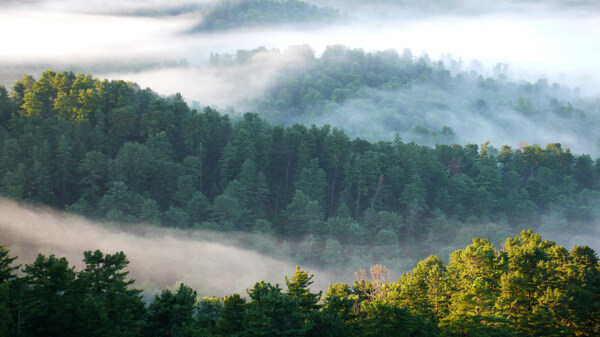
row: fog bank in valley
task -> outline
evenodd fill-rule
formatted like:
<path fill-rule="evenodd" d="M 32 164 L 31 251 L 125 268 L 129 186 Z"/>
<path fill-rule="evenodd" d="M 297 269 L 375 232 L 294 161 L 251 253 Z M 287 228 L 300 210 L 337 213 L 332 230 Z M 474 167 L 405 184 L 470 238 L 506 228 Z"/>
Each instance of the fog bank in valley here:
<path fill-rule="evenodd" d="M 245 290 L 258 281 L 264 280 L 285 285 L 284 276 L 294 274 L 295 263 L 270 257 L 247 249 L 236 247 L 240 241 L 238 235 L 230 233 L 217 233 L 188 230 L 173 230 L 142 225 L 130 226 L 123 230 L 117 225 L 105 225 L 79 217 L 39 207 L 27 207 L 2 198 L 0 202 L 0 242 L 6 243 L 13 256 L 17 255 L 21 264 L 32 263 L 38 253 L 64 256 L 79 269 L 82 265 L 83 251 L 98 249 L 105 253 L 112 254 L 122 250 L 131 262 L 129 265 L 130 277 L 136 280 L 135 286 L 151 293 L 155 293 L 167 287 L 173 287 L 178 282 L 183 282 L 197 290 L 202 295 L 223 295 L 235 292 L 245 295 Z M 314 287 L 318 289 L 326 289 L 328 283 L 334 280 L 334 275 L 325 271 L 309 268 L 310 272 L 316 274 Z M 245 236 L 252 236 L 246 232 Z"/>
<path fill-rule="evenodd" d="M 78 269 L 82 267 L 83 251 L 97 249 L 109 255 L 122 250 L 131 262 L 128 267 L 131 278 L 136 280 L 135 286 L 144 290 L 146 294 L 153 294 L 182 282 L 198 290 L 202 296 L 231 294 L 235 292 L 242 294 L 256 282 L 262 280 L 285 285 L 284 276 L 293 274 L 296 264 L 288 259 L 291 252 L 279 252 L 281 258 L 266 255 L 244 247 L 244 242 L 266 240 L 265 244 L 276 245 L 274 238 L 263 237 L 264 234 L 201 231 L 163 228 L 153 226 L 106 224 L 43 207 L 28 206 L 0 198 L 0 242 L 5 243 L 21 265 L 33 262 L 37 254 L 64 256 Z M 538 230 L 544 239 L 553 240 L 569 249 L 576 245 L 588 245 L 597 251 L 600 249 L 596 226 L 592 224 L 587 228 L 578 230 L 568 230 L 568 224 L 559 217 L 553 215 L 545 218 Z M 456 235 L 455 240 L 445 247 L 432 247 L 431 254 L 436 254 L 448 262 L 448 254 L 469 244 L 472 237 L 489 238 L 500 250 L 506 238 L 515 236 L 517 232 L 499 224 L 475 224 L 462 227 Z M 327 290 L 327 285 L 336 282 L 353 282 L 352 275 L 361 267 L 349 264 L 357 270 L 325 270 L 311 266 L 301 266 L 315 275 L 313 289 Z M 387 265 L 392 272 L 392 280 L 399 278 L 403 273 L 412 269 L 418 261 L 409 259 L 398 265 Z M 385 263 L 385 261 L 374 261 L 373 263 Z"/>

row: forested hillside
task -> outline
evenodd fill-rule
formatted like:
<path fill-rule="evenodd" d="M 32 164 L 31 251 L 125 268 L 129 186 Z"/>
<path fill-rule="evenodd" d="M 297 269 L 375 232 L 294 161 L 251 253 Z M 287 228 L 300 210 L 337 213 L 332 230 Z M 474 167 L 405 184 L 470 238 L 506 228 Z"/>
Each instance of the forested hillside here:
<path fill-rule="evenodd" d="M 202 22 L 191 29 L 191 32 L 206 32 L 238 28 L 259 27 L 277 25 L 325 23 L 329 20 L 337 19 L 337 12 L 329 8 L 320 8 L 302 1 L 294 0 L 228 0 L 217 3 L 203 18 Z"/>
<path fill-rule="evenodd" d="M 202 297 L 193 289 L 183 284 L 173 289 L 164 290 L 146 306 L 133 280 L 128 279 L 126 268 L 129 262 L 122 252 L 106 255 L 99 251 L 84 252 L 84 268 L 76 271 L 65 258 L 39 255 L 35 261 L 22 267 L 23 273 L 16 277 L 17 267 L 5 246 L 0 246 L 0 333 L 4 336 L 323 336 L 592 336 L 600 334 L 600 266 L 596 253 L 588 247 L 576 246 L 570 251 L 529 231 L 524 231 L 519 235 L 506 241 L 500 250 L 487 240 L 475 239 L 465 248 L 452 253 L 448 264 L 444 264 L 437 256 L 430 256 L 396 281 L 389 279 L 389 269 L 381 265 L 373 265 L 369 271 L 362 270 L 352 285 L 340 283 L 331 284 L 325 293 L 309 289 L 314 277 L 298 267 L 292 277 L 285 277 L 286 289 L 264 281 L 257 282 L 244 293 L 221 297 Z"/>
<path fill-rule="evenodd" d="M 324 266 L 363 265 L 382 260 L 418 259 L 441 249 L 451 250 L 465 244 L 464 240 L 479 233 L 497 243 L 512 233 L 528 227 L 546 231 L 568 231 L 573 235 L 592 229 L 598 214 L 600 162 L 587 155 L 577 155 L 557 144 L 494 148 L 488 144 L 422 146 L 397 140 L 372 143 L 359 138 L 351 139 L 343 131 L 326 126 L 315 127 L 271 125 L 253 112 L 231 118 L 207 107 L 202 111 L 191 110 L 180 95 L 163 98 L 132 83 L 96 79 L 88 75 L 47 71 L 37 80 L 27 75 L 9 91 L 0 86 L 0 192 L 10 198 L 48 205 L 87 216 L 124 224 L 136 222 L 168 226 L 224 231 L 252 231 L 272 234 L 280 239 L 278 245 L 259 248 L 271 251 L 296 251 L 296 261 Z"/>
<path fill-rule="evenodd" d="M 353 137 L 362 137 L 372 141 L 393 139 L 397 133 L 405 140 L 428 145 L 492 141 L 493 145 L 510 144 L 515 147 L 521 142 L 532 144 L 555 142 L 560 139 L 579 151 L 600 153 L 599 139 L 594 131 L 600 126 L 598 117 L 600 102 L 596 96 L 588 97 L 577 88 L 573 88 L 541 78 L 532 82 L 516 79 L 507 64 L 497 64 L 485 72 L 482 65 L 475 62 L 468 63 L 447 55 L 434 62 L 426 55 L 414 56 L 409 49 L 400 54 L 394 50 L 368 52 L 339 45 L 327 47 L 319 58 L 309 46 L 299 46 L 284 51 L 280 58 L 283 63 L 291 52 L 306 60 L 300 66 L 280 72 L 273 81 L 274 85 L 257 99 L 247 104 L 269 121 L 289 125 L 296 123 L 321 125 L 326 124 L 342 128 Z M 252 64 L 254 56 L 258 61 L 265 49 L 238 51 L 239 57 L 215 54 L 210 61 L 213 66 L 227 69 L 235 65 Z"/>

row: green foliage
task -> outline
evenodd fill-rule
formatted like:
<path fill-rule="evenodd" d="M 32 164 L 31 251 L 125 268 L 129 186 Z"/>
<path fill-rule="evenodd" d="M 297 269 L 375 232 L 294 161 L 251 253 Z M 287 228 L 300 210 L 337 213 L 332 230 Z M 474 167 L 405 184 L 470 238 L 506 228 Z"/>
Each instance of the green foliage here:
<path fill-rule="evenodd" d="M 559 144 L 525 145 L 516 150 L 504 145 L 500 152 L 488 144 L 422 146 L 399 139 L 373 143 L 360 138 L 351 139 L 342 131 L 329 126 L 271 125 L 254 112 L 235 117 L 233 121 L 208 106 L 201 111 L 191 110 L 179 94 L 163 98 L 132 83 L 96 79 L 88 75 L 49 71 L 37 80 L 30 76 L 16 82 L 9 95 L 0 90 L 0 106 L 8 111 L 0 131 L 0 193 L 11 198 L 39 203 L 118 223 L 140 222 L 184 228 L 270 233 L 281 242 L 256 244 L 257 249 L 289 258 L 281 249 L 283 240 L 291 250 L 300 250 L 299 261 L 334 266 L 370 264 L 382 259 L 395 263 L 421 259 L 436 252 L 453 250 L 470 237 L 484 235 L 497 245 L 506 236 L 519 231 L 525 225 L 555 232 L 567 229 L 577 235 L 599 214 L 596 205 L 600 199 L 599 162 L 586 155 L 574 155 Z M 305 84 L 321 91 L 329 90 L 328 83 L 366 83 L 374 88 L 392 82 L 427 80 L 443 75 L 444 71 L 390 52 L 371 53 L 331 46 L 317 62 L 313 79 Z M 373 77 L 368 69 L 381 66 L 394 68 L 382 78 Z M 355 65 L 366 65 L 349 73 L 342 70 Z M 330 74 L 332 78 L 319 80 L 322 74 Z M 344 77 L 332 76 L 342 71 Z M 269 109 L 260 112 L 268 117 Z"/>
<path fill-rule="evenodd" d="M 317 304 L 321 296 L 321 293 L 311 293 L 309 286 L 314 282 L 312 280 L 314 275 L 309 275 L 307 271 L 301 270 L 298 265 L 294 274 L 289 280 L 287 276 L 285 278 L 288 290 L 287 294 L 292 297 L 298 299 L 300 308 L 305 315 L 319 307 Z"/>
<path fill-rule="evenodd" d="M 253 288 L 247 291 L 250 298 L 246 312 L 246 318 L 245 327 L 242 336 L 300 336 L 305 329 L 304 322 L 301 315 L 300 300 L 298 297 L 289 296 L 281 292 L 281 290 L 278 285 L 273 286 L 272 284 L 262 281 L 255 284 Z"/>
<path fill-rule="evenodd" d="M 0 335 L 8 336 L 13 328 L 15 322 L 12 315 L 11 310 L 14 304 L 14 298 L 12 298 L 11 285 L 15 283 L 15 276 L 14 271 L 20 267 L 18 266 L 12 266 L 17 258 L 9 256 L 9 251 L 4 245 L 0 245 Z"/>
<path fill-rule="evenodd" d="M 217 322 L 217 331 L 224 335 L 239 336 L 242 332 L 246 323 L 245 318 L 246 300 L 237 294 L 226 296 L 223 300 L 223 306 L 221 318 Z"/>
<path fill-rule="evenodd" d="M 330 285 L 322 298 L 320 293 L 310 292 L 313 275 L 297 267 L 294 275 L 286 278 L 287 293 L 278 286 L 262 281 L 247 290 L 249 301 L 236 294 L 222 298 L 206 297 L 199 299 L 196 291 L 180 283 L 176 291 L 164 290 L 146 307 L 124 268 L 129 262 L 123 253 L 105 254 L 99 251 L 84 253 L 84 270 L 76 271 L 65 258 L 39 255 L 33 263 L 25 266 L 23 276 L 14 275 L 13 259 L 3 245 L 0 251 L 0 264 L 4 279 L 0 285 L 0 331 L 5 335 L 39 336 L 362 336 L 594 336 L 600 332 L 600 264 L 597 254 L 590 247 L 576 246 L 570 251 L 528 230 L 508 239 L 499 251 L 488 240 L 474 238 L 466 248 L 453 252 L 447 266 L 436 256 L 429 256 L 395 282 L 390 282 L 383 266 L 372 266 L 370 279 L 364 273 L 354 286 L 338 283 Z"/>
<path fill-rule="evenodd" d="M 165 290 L 161 292 L 160 296 L 157 295 L 149 306 L 145 324 L 142 333 L 145 336 L 190 336 L 195 324 L 195 309 L 197 297 L 197 292 L 181 283 L 175 293 L 169 290 Z"/>

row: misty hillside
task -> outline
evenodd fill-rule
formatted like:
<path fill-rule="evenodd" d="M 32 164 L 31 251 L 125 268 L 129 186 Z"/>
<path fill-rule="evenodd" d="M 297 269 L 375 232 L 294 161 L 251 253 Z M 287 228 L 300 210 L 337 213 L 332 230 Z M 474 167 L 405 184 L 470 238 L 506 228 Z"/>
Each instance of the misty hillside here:
<path fill-rule="evenodd" d="M 3 46 L 0 50 L 0 337 L 296 337 L 569 337 L 600 336 L 600 46 L 600 3 L 596 0 L 297 0 L 0 0 L 0 24 Z"/>
<path fill-rule="evenodd" d="M 211 9 L 203 18 L 201 23 L 192 28 L 190 32 L 206 32 L 238 28 L 259 27 L 294 24 L 326 23 L 337 18 L 337 12 L 329 8 L 321 8 L 302 1 L 294 0 L 227 0 L 220 2 Z"/>
<path fill-rule="evenodd" d="M 270 122 L 287 124 L 327 124 L 344 129 L 349 135 L 366 138 L 372 141 L 393 139 L 397 133 L 405 140 L 427 145 L 491 141 L 494 146 L 558 142 L 565 146 L 597 155 L 600 151 L 600 140 L 594 131 L 600 127 L 600 98 L 582 96 L 577 88 L 573 88 L 541 78 L 534 82 L 510 80 L 509 65 L 497 64 L 492 75 L 471 70 L 459 60 L 449 57 L 442 61 L 432 61 L 426 56 L 414 57 L 409 49 L 400 54 L 393 50 L 371 52 L 339 46 L 329 46 L 320 57 L 315 57 L 310 47 L 297 47 L 295 52 L 306 60 L 299 66 L 281 71 L 269 90 L 249 104 L 250 109 L 258 112 Z M 266 50 L 258 49 L 251 51 L 238 52 L 243 58 L 220 57 L 228 62 L 218 63 L 219 55 L 213 56 L 213 65 L 232 66 L 236 61 L 242 64 L 253 63 L 252 55 L 258 60 Z"/>
<path fill-rule="evenodd" d="M 403 266 L 434 252 L 452 249 L 464 244 L 464 240 L 476 235 L 486 236 L 494 242 L 529 226 L 553 234 L 567 229 L 574 235 L 596 230 L 600 194 L 600 163 L 588 155 L 573 154 L 558 143 L 495 148 L 488 143 L 481 144 L 424 146 L 402 140 L 370 142 L 360 138 L 352 139 L 342 130 L 329 127 L 270 124 L 254 112 L 233 120 L 208 106 L 201 111 L 190 109 L 180 94 L 165 98 L 131 83 L 95 79 L 89 75 L 47 71 L 38 79 L 27 76 L 16 82 L 10 92 L 0 86 L 0 194 L 14 199 L 48 205 L 90 217 L 126 224 L 140 222 L 149 224 L 232 232 L 261 232 L 279 238 L 276 244 L 253 243 L 257 249 L 272 253 L 284 252 L 305 263 L 327 266 L 366 264 L 384 259 Z"/>

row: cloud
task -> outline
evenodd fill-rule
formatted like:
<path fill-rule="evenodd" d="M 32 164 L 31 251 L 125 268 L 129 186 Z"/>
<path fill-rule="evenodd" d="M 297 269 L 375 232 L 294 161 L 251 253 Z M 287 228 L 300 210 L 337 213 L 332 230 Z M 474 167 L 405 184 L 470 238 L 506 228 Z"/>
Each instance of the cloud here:
<path fill-rule="evenodd" d="M 278 50 L 263 50 L 256 52 L 246 60 L 240 63 L 236 62 L 230 65 L 214 65 L 210 66 L 160 69 L 132 74 L 123 74 L 117 73 L 105 75 L 110 78 L 131 80 L 139 84 L 143 87 L 148 87 L 160 93 L 179 92 L 189 101 L 198 101 L 203 105 L 232 106 L 243 112 L 251 108 L 250 102 L 256 99 L 275 84 L 276 79 L 280 78 L 283 73 L 292 73 L 306 66 L 314 56 L 312 50 L 306 46 L 299 46 L 286 49 L 282 52 Z"/>
<path fill-rule="evenodd" d="M 292 275 L 295 269 L 295 263 L 267 256 L 241 246 L 240 242 L 253 235 L 248 233 L 216 233 L 204 231 L 166 229 L 141 225 L 130 226 L 108 225 L 41 207 L 27 207 L 5 199 L 0 199 L 0 242 L 7 243 L 12 255 L 18 255 L 20 263 L 32 263 L 37 253 L 50 254 L 67 257 L 71 264 L 81 268 L 84 250 L 98 250 L 111 254 L 122 250 L 131 262 L 128 268 L 131 278 L 136 279 L 136 288 L 141 288 L 150 293 L 155 293 L 167 287 L 171 287 L 181 281 L 199 291 L 201 295 L 223 295 L 235 292 L 245 296 L 245 290 L 258 281 L 265 280 L 275 283 L 284 284 L 283 275 Z M 326 289 L 328 282 L 336 277 L 325 271 L 310 269 L 315 275 L 315 289 Z"/>

